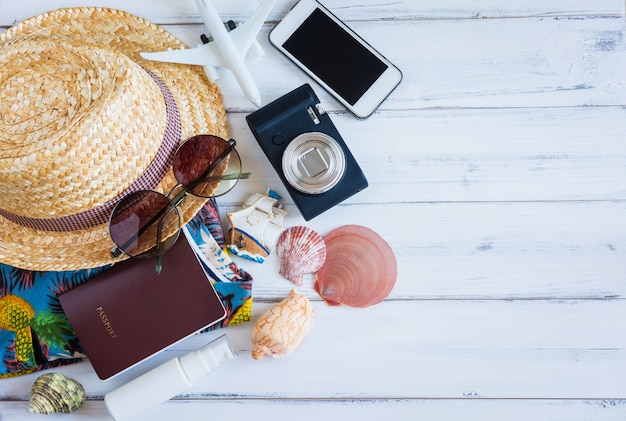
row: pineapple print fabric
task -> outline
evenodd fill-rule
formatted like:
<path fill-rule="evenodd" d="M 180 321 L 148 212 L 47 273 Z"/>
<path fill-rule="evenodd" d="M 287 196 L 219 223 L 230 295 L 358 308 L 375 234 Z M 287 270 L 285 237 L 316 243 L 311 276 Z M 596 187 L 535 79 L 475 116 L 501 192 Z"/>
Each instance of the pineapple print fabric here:
<path fill-rule="evenodd" d="M 86 356 L 59 303 L 57 296 L 104 271 L 108 267 L 62 272 L 48 272 L 28 271 L 0 263 L 0 357 L 3 363 L 0 369 L 0 377 L 9 377 L 46 369 L 83 360 Z M 212 266 L 205 265 L 205 269 L 213 280 L 213 284 L 227 311 L 227 316 L 220 324 L 212 326 L 211 330 L 249 321 L 252 302 L 252 277 L 234 263 L 224 252 L 224 236 L 215 200 L 210 200 L 186 227 L 187 232 L 195 241 Z"/>

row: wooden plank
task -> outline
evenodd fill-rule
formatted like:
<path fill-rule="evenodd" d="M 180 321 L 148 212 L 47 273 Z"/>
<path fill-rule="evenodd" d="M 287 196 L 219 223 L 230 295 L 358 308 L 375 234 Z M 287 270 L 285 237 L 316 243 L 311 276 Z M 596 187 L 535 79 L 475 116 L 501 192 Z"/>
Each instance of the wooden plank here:
<path fill-rule="evenodd" d="M 590 2 L 582 0 L 541 2 L 541 0 L 531 0 L 524 2 L 489 0 L 491 1 L 479 1 L 450 0 L 434 3 L 403 0 L 391 3 L 380 0 L 362 0 L 357 3 L 349 0 L 325 0 L 321 2 L 345 21 L 361 20 L 403 20 L 453 18 L 490 18 L 530 16 L 615 15 L 624 14 L 624 4 L 619 0 L 601 0 Z M 135 0 L 131 2 L 120 0 L 93 0 L 88 3 L 94 6 L 110 7 L 129 11 L 158 23 L 199 23 L 200 19 L 194 1 L 142 0 Z M 73 7 L 85 3 L 77 0 L 50 0 L 45 3 L 10 0 L 0 3 L 0 25 L 7 25 L 39 13 L 61 7 Z M 254 9 L 257 3 L 249 0 L 216 1 L 216 7 L 225 19 L 245 20 Z M 268 19 L 275 20 L 280 19 L 296 1 L 294 0 L 277 0 Z"/>
<path fill-rule="evenodd" d="M 461 108 L 557 107 L 622 105 L 626 103 L 626 85 L 618 82 L 621 76 L 620 69 L 626 68 L 626 49 L 622 48 L 623 17 L 600 17 L 593 19 L 571 19 L 549 18 L 445 20 L 414 22 L 354 22 L 353 28 L 401 69 L 405 75 L 402 83 L 381 106 L 380 110 L 394 110 L 440 108 Z M 261 42 L 267 52 L 263 58 L 249 60 L 249 69 L 259 85 L 263 101 L 267 102 L 310 80 L 307 76 L 268 44 L 266 37 L 262 35 Z M 232 111 L 252 111 L 229 73 L 222 71 L 225 103 Z M 196 43 L 202 28 L 173 27 L 169 28 L 186 42 Z M 343 110 L 340 106 L 318 88 L 328 110 Z M 414 45 L 410 50 L 397 39 L 413 39 Z"/>
<path fill-rule="evenodd" d="M 314 327 L 301 348 L 285 359 L 253 360 L 249 354 L 251 322 L 230 328 L 225 331 L 195 336 L 134 369 L 106 382 L 99 381 L 88 363 L 77 364 L 64 368 L 64 373 L 82 382 L 91 398 L 97 398 L 159 363 L 197 348 L 226 331 L 240 353 L 240 357 L 221 368 L 180 396 L 197 399 L 204 397 L 314 399 L 462 399 L 466 397 L 492 399 L 623 399 L 626 388 L 626 338 L 620 334 L 626 327 L 626 306 L 624 300 L 485 301 L 423 300 L 386 302 L 366 309 L 331 307 L 315 301 L 316 317 Z M 3 380 L 0 400 L 27 400 L 33 376 Z M 256 303 L 253 307 L 253 320 L 257 319 L 272 304 Z"/>
<path fill-rule="evenodd" d="M 462 298 L 592 298 L 597 299 L 626 296 L 626 286 L 623 281 L 626 265 L 623 252 L 626 248 L 626 227 L 623 221 L 626 202 L 566 202 L 558 203 L 536 202 L 532 203 L 451 203 L 339 206 L 326 215 L 306 224 L 324 235 L 343 224 L 357 224 L 367 226 L 379 233 L 393 248 L 398 264 L 398 280 L 389 298 L 395 299 Z M 260 264 L 236 258 L 237 262 L 255 277 L 255 293 L 264 298 L 276 298 L 284 295 L 293 285 L 278 274 L 278 258 L 273 252 L 265 263 Z M 286 226 L 303 224 L 294 207 L 288 206 L 289 216 Z M 307 278 L 303 285 L 311 299 L 318 297 L 311 287 L 314 280 Z M 222 214 L 230 209 L 223 206 Z M 223 225 L 227 230 L 229 226 L 225 220 Z"/>
<path fill-rule="evenodd" d="M 567 107 L 553 108 L 466 110 L 430 110 L 381 113 L 365 123 L 347 115 L 331 115 L 332 119 L 370 182 L 369 188 L 350 199 L 347 203 L 376 203 L 462 201 L 622 200 L 626 198 L 623 182 L 626 176 L 626 107 Z M 241 183 L 227 200 L 240 201 L 248 192 L 271 187 L 286 192 L 250 131 L 243 114 L 230 114 L 231 136 L 237 140 L 244 167 L 253 173 L 252 178 Z"/>
<path fill-rule="evenodd" d="M 256 419 L 280 421 L 291 421 L 295 418 L 301 421 L 317 421 L 332 415 L 333 419 L 375 421 L 388 418 L 411 421 L 418 419 L 462 419 L 466 421 L 500 421 L 505 418 L 509 421 L 529 421 L 538 419 L 554 421 L 587 421 L 591 420 L 614 421 L 623 421 L 626 408 L 626 401 L 622 400 L 482 400 L 469 398 L 456 400 L 291 400 L 284 401 L 259 399 L 251 400 L 210 398 L 206 400 L 178 400 L 170 401 L 138 417 L 137 421 L 160 419 L 179 419 L 183 413 L 186 420 L 205 420 L 208 414 L 217 419 Z M 79 412 L 72 414 L 47 415 L 46 420 L 55 421 L 85 419 L 96 421 L 110 421 L 110 417 L 102 401 L 88 401 Z M 3 421 L 16 421 L 25 419 L 27 402 L 6 402 L 0 402 L 0 411 Z"/>

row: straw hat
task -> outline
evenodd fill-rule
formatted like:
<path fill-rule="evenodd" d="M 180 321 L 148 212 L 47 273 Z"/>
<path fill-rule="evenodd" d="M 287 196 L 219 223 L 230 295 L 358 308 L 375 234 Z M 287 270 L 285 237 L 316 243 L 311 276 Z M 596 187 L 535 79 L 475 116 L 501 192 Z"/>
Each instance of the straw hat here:
<path fill-rule="evenodd" d="M 113 245 L 108 232 L 108 219 L 113 205 L 132 190 L 150 189 L 166 193 L 176 184 L 170 165 L 173 152 L 181 141 L 196 134 L 209 133 L 228 139 L 227 120 L 220 93 L 215 85 L 210 83 L 201 67 L 145 61 L 138 54 L 143 51 L 159 51 L 184 47 L 181 41 L 154 24 L 125 12 L 103 8 L 74 8 L 57 10 L 28 19 L 0 34 L 0 262 L 31 270 L 71 270 L 95 267 L 115 262 L 109 253 Z M 184 223 L 191 219 L 206 201 L 187 195 L 180 207 Z"/>

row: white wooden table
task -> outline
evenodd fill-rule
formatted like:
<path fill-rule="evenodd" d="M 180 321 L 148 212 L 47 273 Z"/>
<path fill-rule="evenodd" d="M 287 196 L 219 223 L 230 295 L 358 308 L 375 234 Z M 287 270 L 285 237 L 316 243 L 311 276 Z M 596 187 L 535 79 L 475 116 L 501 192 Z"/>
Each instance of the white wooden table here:
<path fill-rule="evenodd" d="M 626 32 L 623 0 L 453 0 L 437 1 L 327 0 L 323 3 L 405 71 L 403 83 L 371 118 L 362 122 L 352 117 L 316 85 L 312 84 L 369 179 L 369 188 L 306 224 L 323 234 L 340 225 L 355 223 L 377 230 L 394 248 L 399 264 L 398 282 L 386 302 L 366 309 L 327 307 L 308 283 L 298 289 L 315 301 L 316 325 L 302 347 L 287 359 L 253 361 L 249 353 L 251 323 L 190 339 L 110 382 L 99 381 L 88 362 L 57 369 L 83 383 L 90 398 L 80 412 L 45 419 L 110 419 L 101 398 L 106 393 L 167 359 L 184 354 L 226 331 L 241 355 L 192 389 L 148 413 L 141 419 L 288 420 L 508 420 L 605 421 L 626 420 Z M 7 0 L 0 2 L 0 24 L 3 29 L 24 18 L 61 6 L 100 5 L 124 9 L 163 25 L 191 46 L 204 30 L 192 0 L 39 1 Z M 233 136 L 238 142 L 245 168 L 254 175 L 219 201 L 222 212 L 237 208 L 248 195 L 272 187 L 284 195 L 289 213 L 288 226 L 304 223 L 248 129 L 244 117 L 253 110 L 228 72 L 221 70 L 221 84 Z M 262 35 L 266 57 L 248 62 L 266 103 L 309 80 L 267 44 L 266 34 L 294 0 L 278 0 Z M 238 260 L 254 277 L 254 319 L 287 294 L 292 285 L 278 275 L 275 256 L 263 265 Z M 0 420 L 36 419 L 25 412 L 34 375 L 0 381 Z M 245 20 L 257 4 L 252 0 L 229 0 L 217 4 L 225 19 Z"/>

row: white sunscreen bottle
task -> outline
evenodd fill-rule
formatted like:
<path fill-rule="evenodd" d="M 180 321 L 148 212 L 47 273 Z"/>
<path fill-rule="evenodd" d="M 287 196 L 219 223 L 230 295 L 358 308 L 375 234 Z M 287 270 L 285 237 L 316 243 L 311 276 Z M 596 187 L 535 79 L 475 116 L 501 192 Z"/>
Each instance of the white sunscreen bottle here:
<path fill-rule="evenodd" d="M 194 381 L 209 374 L 223 362 L 235 358 L 237 354 L 227 337 L 223 335 L 200 349 L 187 354 L 179 358 L 175 358 L 157 367 L 137 378 L 105 395 L 105 404 L 110 413 L 116 421 L 128 420 L 153 407 L 168 400 L 192 386 Z"/>

